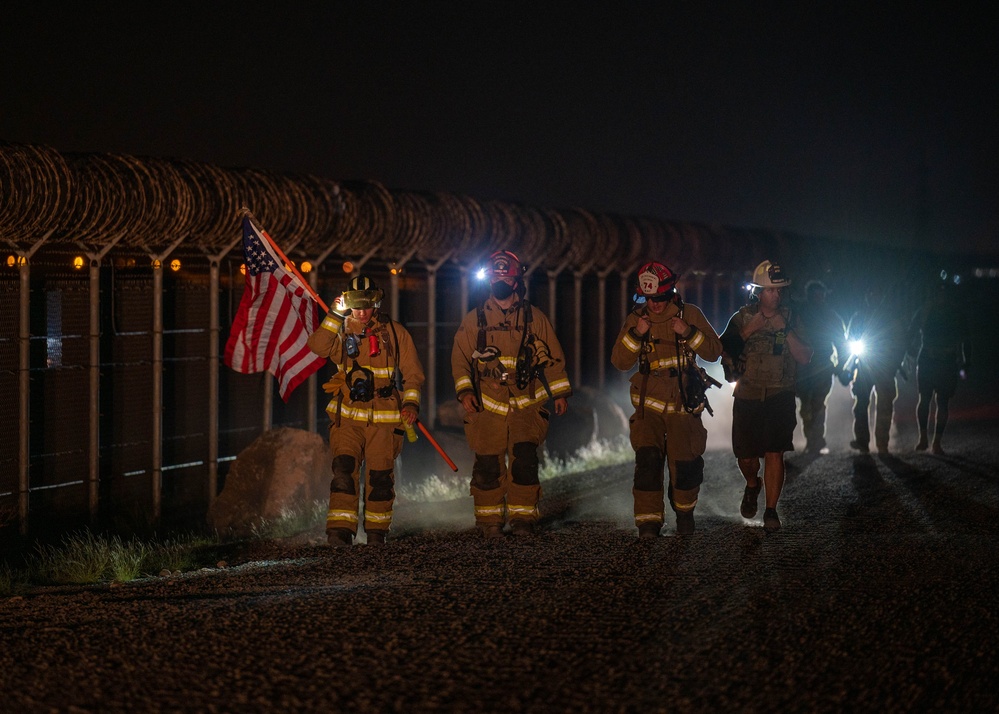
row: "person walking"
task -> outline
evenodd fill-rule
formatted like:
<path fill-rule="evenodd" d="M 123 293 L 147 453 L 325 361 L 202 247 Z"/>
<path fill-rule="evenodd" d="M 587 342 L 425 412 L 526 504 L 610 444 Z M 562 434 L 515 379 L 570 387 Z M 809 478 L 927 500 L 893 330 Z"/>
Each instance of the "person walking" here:
<path fill-rule="evenodd" d="M 756 517 L 761 486 L 765 486 L 764 529 L 772 532 L 780 529 L 782 525 L 777 509 L 785 478 L 784 452 L 793 450 L 793 433 L 796 426 L 794 389 L 797 367 L 810 361 L 813 349 L 799 336 L 800 320 L 793 316 L 785 298 L 785 290 L 792 283 L 778 264 L 765 260 L 755 268 L 752 280 L 752 301 L 733 315 L 721 337 L 723 348 L 722 360 L 727 380 L 735 382 L 732 433 L 733 450 L 746 483 L 740 510 L 745 519 Z M 758 478 L 763 459 L 763 479 Z"/>
<path fill-rule="evenodd" d="M 658 537 L 665 521 L 664 466 L 668 469 L 670 505 L 675 514 L 677 535 L 689 535 L 695 531 L 694 513 L 703 476 L 707 432 L 701 421 L 703 411 L 708 408 L 705 391 L 710 384 L 705 372 L 696 363 L 697 356 L 708 362 L 715 362 L 721 354 L 721 344 L 718 336 L 698 307 L 683 302 L 675 289 L 678 276 L 663 263 L 652 261 L 639 268 L 635 309 L 628 315 L 612 349 L 611 363 L 622 372 L 636 369 L 630 379 L 630 395 L 635 411 L 629 420 L 630 440 L 635 453 L 635 467 L 633 484 L 634 516 L 640 540 Z"/>
<path fill-rule="evenodd" d="M 852 354 L 845 369 L 840 372 L 840 380 L 845 385 L 851 384 L 854 397 L 853 416 L 854 439 L 850 443 L 850 447 L 864 454 L 869 453 L 871 434 L 869 419 L 870 406 L 873 398 L 876 412 L 874 433 L 876 448 L 880 454 L 888 454 L 894 406 L 898 394 L 896 376 L 901 368 L 908 346 L 907 326 L 880 285 L 871 285 L 865 293 L 865 305 L 851 316 L 847 332 Z"/>
<path fill-rule="evenodd" d="M 419 414 L 421 391 L 425 376 L 411 335 L 406 328 L 378 312 L 384 293 L 368 276 L 354 277 L 319 327 L 307 340 L 313 353 L 329 358 L 335 367 L 335 374 L 322 388 L 332 396 L 327 409 L 330 419 L 329 438 L 332 455 L 332 480 L 326 527 L 328 542 L 333 547 L 350 546 L 358 532 L 361 464 L 366 467 L 363 524 L 369 545 L 384 544 L 392 522 L 395 496 L 394 462 L 401 452 L 404 430 L 412 427 Z"/>
<path fill-rule="evenodd" d="M 941 441 L 949 419 L 949 402 L 956 392 L 958 381 L 965 378 L 971 362 L 971 344 L 966 315 L 956 294 L 957 286 L 943 280 L 924 306 L 914 315 L 909 331 L 912 338 L 918 335 L 917 378 L 918 400 L 916 412 L 920 438 L 915 447 L 916 451 L 930 450 L 932 454 L 944 455 Z M 936 408 L 932 445 L 929 440 L 928 425 L 931 405 L 935 398 Z"/>
<path fill-rule="evenodd" d="M 470 488 L 473 499 L 476 526 L 484 538 L 500 538 L 507 521 L 514 536 L 533 535 L 540 516 L 539 446 L 546 440 L 551 415 L 545 403 L 551 399 L 556 416 L 565 414 L 572 391 L 565 369 L 565 356 L 547 315 L 526 300 L 522 265 L 514 253 L 502 249 L 492 254 L 485 273 L 490 282 L 490 293 L 483 303 L 466 314 L 454 336 L 451 363 L 457 398 L 464 408 L 464 430 L 474 457 Z"/>
<path fill-rule="evenodd" d="M 795 393 L 800 403 L 799 412 L 806 441 L 806 454 L 827 454 L 828 450 L 825 436 L 827 399 L 832 387 L 834 373 L 845 364 L 848 357 L 845 338 L 845 326 L 843 320 L 826 302 L 828 290 L 820 280 L 810 280 L 805 287 L 805 299 L 797 308 L 797 315 L 801 323 L 801 336 L 813 349 L 812 359 L 806 364 L 798 365 L 796 372 Z"/>

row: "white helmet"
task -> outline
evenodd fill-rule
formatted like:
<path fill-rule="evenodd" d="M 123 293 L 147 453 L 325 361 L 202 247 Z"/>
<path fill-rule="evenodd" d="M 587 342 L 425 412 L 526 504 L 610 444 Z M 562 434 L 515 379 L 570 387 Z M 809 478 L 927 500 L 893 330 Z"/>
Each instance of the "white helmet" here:
<path fill-rule="evenodd" d="M 781 266 L 766 259 L 755 268 L 752 279 L 752 283 L 755 287 L 766 288 L 783 288 L 788 286 L 792 283 L 786 276 Z"/>

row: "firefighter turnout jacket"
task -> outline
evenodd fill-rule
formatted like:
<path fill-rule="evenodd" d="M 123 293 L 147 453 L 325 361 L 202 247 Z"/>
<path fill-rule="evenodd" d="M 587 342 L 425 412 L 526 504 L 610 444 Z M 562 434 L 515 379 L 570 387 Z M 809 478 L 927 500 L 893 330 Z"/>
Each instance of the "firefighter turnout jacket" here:
<path fill-rule="evenodd" d="M 401 423 L 400 407 L 409 406 L 419 412 L 421 391 L 425 376 L 411 335 L 403 326 L 377 313 L 358 332 L 348 328 L 354 321 L 331 312 L 307 341 L 314 353 L 330 358 L 336 369 L 333 378 L 322 386 L 332 397 L 326 409 L 336 423 L 346 420 L 377 425 L 397 425 Z"/>
<path fill-rule="evenodd" d="M 649 410 L 662 414 L 685 413 L 681 396 L 681 384 L 678 378 L 683 356 L 676 351 L 678 344 L 683 353 L 683 346 L 706 362 L 715 362 L 721 354 L 721 344 L 715 331 L 699 309 L 695 305 L 684 304 L 682 318 L 691 328 L 690 334 L 679 338 L 671 327 L 672 319 L 680 315 L 680 307 L 672 301 L 663 313 L 656 315 L 643 307 L 630 312 L 612 350 L 611 362 L 619 370 L 628 371 L 637 365 L 641 368 L 631 376 L 631 402 L 637 411 Z M 651 328 L 642 339 L 636 331 L 638 320 L 643 316 L 651 322 Z M 643 375 L 647 363 L 648 373 Z"/>
<path fill-rule="evenodd" d="M 521 409 L 542 404 L 549 398 L 570 397 L 571 389 L 565 369 L 565 357 L 549 319 L 526 300 L 518 300 L 508 310 L 504 310 L 490 296 L 481 307 L 471 311 L 464 318 L 456 333 L 452 354 L 452 371 L 458 400 L 469 391 L 475 393 L 483 409 L 505 417 L 511 409 Z"/>

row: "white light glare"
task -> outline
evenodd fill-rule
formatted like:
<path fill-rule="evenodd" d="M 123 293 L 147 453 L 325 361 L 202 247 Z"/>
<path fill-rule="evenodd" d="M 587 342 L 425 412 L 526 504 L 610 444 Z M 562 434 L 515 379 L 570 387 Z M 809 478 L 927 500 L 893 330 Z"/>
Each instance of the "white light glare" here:
<path fill-rule="evenodd" d="M 475 274 L 476 279 L 481 280 L 485 280 L 487 272 L 484 267 L 477 270 Z"/>
<path fill-rule="evenodd" d="M 865 346 L 863 340 L 853 340 L 849 342 L 849 347 L 852 355 L 861 356 L 864 352 Z"/>

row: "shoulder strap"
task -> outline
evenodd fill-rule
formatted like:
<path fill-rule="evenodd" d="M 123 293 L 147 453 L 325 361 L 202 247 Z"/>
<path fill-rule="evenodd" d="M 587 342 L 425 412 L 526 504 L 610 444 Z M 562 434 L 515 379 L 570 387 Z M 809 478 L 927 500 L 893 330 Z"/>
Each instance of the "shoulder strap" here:
<path fill-rule="evenodd" d="M 402 375 L 399 367 L 401 357 L 398 336 L 394 325 L 394 321 L 390 318 L 386 318 L 386 322 L 393 336 L 394 348 L 394 361 L 392 381 L 401 391 L 402 385 Z"/>
<path fill-rule="evenodd" d="M 486 319 L 483 304 L 479 304 L 476 309 L 477 317 L 478 333 L 476 347 L 477 351 L 481 353 L 485 351 L 486 345 Z"/>

